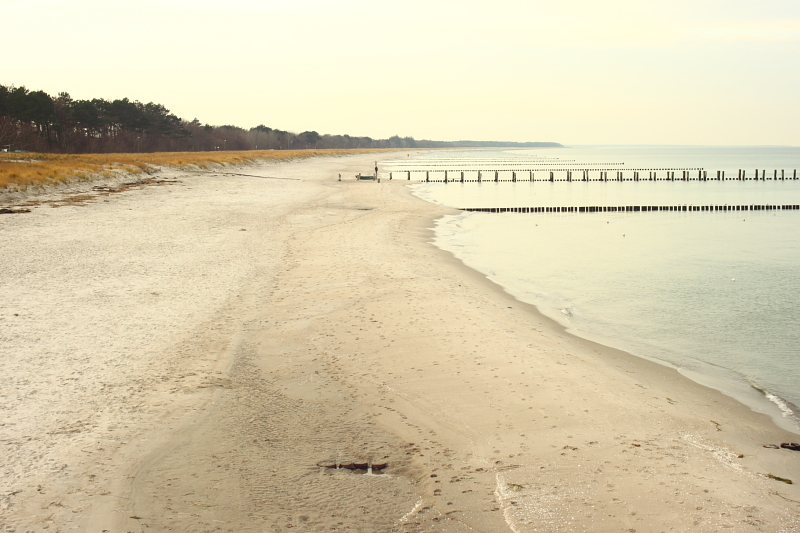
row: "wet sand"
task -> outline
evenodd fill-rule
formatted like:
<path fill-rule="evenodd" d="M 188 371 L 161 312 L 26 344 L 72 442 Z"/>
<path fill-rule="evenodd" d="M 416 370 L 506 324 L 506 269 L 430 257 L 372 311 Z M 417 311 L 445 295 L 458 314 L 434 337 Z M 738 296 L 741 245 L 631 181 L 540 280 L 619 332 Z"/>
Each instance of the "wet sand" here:
<path fill-rule="evenodd" d="M 433 220 L 450 211 L 412 197 L 405 181 L 357 182 L 350 177 L 371 168 L 375 156 L 366 155 L 249 167 L 244 173 L 298 180 L 166 171 L 162 177 L 178 181 L 107 194 L 74 188 L 32 198 L 42 203 L 27 214 L 4 215 L 1 220 L 0 349 L 5 377 L 0 385 L 0 467 L 0 522 L 7 531 L 440 531 L 800 531 L 800 491 L 765 474 L 800 481 L 800 452 L 762 447 L 799 439 L 724 395 L 690 381 L 673 370 L 573 336 L 430 243 Z M 93 198 L 55 202 L 71 195 Z"/>

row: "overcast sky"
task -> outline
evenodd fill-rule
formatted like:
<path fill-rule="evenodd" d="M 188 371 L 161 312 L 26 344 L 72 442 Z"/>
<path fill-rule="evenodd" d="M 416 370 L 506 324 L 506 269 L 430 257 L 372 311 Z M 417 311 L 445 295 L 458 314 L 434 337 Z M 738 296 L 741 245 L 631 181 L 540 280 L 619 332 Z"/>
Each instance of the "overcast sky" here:
<path fill-rule="evenodd" d="M 180 117 L 217 125 L 232 124 L 248 128 L 260 124 L 297 132 L 307 130 L 384 138 L 394 134 L 441 140 L 555 141 L 570 144 L 800 144 L 800 0 L 673 0 L 667 3 L 638 0 L 502 0 L 473 2 L 468 0 L 346 0 L 334 1 L 176 0 L 147 1 L 89 0 L 0 0 L 3 50 L 0 62 L 0 84 L 69 93 L 74 99 L 119 98 L 161 103 Z"/>

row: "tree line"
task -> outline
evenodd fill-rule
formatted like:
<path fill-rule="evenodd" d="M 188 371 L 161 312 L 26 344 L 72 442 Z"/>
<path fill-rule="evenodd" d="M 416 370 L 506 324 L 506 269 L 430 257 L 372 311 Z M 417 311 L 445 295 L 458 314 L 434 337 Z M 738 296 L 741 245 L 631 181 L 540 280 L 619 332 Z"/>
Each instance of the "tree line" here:
<path fill-rule="evenodd" d="M 132 101 L 126 98 L 109 101 L 104 99 L 74 100 L 64 91 L 53 97 L 42 90 L 32 91 L 22 87 L 0 85 L 0 149 L 42 152 L 77 153 L 117 153 L 185 151 L 297 149 L 310 148 L 420 148 L 466 146 L 561 146 L 556 143 L 501 143 L 473 141 L 460 141 L 456 142 L 416 140 L 412 137 L 393 136 L 387 139 L 376 139 L 346 135 L 322 135 L 314 131 L 306 131 L 298 134 L 261 125 L 248 129 L 232 125 L 214 126 L 202 123 L 197 119 L 187 121 L 178 117 L 161 104 Z"/>

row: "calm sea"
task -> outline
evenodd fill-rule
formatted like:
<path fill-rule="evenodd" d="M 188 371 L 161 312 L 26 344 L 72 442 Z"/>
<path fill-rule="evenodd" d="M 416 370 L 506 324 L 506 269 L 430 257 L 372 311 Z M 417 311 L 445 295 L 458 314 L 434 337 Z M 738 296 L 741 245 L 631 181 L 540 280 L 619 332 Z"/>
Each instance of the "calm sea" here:
<path fill-rule="evenodd" d="M 796 432 L 800 424 L 800 266 L 800 211 L 650 212 L 505 214 L 465 213 L 437 220 L 435 244 L 481 272 L 513 294 L 563 324 L 570 332 L 672 366 L 694 380 L 716 388 L 771 416 L 782 426 Z M 770 180 L 775 175 L 790 178 L 800 166 L 800 147 L 705 147 L 599 146 L 587 147 L 512 150 L 468 150 L 430 153 L 386 164 L 383 175 L 405 180 L 409 169 L 414 179 L 442 179 L 445 168 L 452 182 L 415 184 L 415 193 L 426 200 L 453 207 L 535 207 L 564 206 L 800 204 L 800 180 Z M 752 179 L 756 169 L 765 170 L 766 181 L 736 181 L 740 168 Z M 572 181 L 528 182 L 531 169 L 535 179 L 566 177 L 565 169 L 573 169 Z M 679 181 L 685 169 L 693 179 L 704 168 L 709 181 Z M 584 169 L 593 180 L 606 171 L 609 182 L 580 181 Z M 619 171 L 627 180 L 637 168 L 641 181 L 613 181 Z M 460 183 L 460 172 L 465 171 L 465 180 L 477 179 L 477 170 L 482 170 L 482 183 Z M 493 182 L 496 169 L 500 180 L 510 180 L 516 170 L 518 182 Z M 665 181 L 666 169 L 673 169 L 677 181 Z M 726 181 L 716 181 L 717 171 L 724 171 Z M 647 181 L 651 171 L 662 181 Z"/>

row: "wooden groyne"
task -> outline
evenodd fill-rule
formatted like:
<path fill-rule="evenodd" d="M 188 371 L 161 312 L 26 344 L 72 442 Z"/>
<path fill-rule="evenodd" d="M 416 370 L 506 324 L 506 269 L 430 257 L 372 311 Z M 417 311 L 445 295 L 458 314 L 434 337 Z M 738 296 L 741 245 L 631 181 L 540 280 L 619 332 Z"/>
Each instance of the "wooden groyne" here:
<path fill-rule="evenodd" d="M 412 180 L 412 173 L 415 181 L 431 183 L 453 183 L 510 182 L 569 182 L 578 181 L 582 182 L 679 181 L 773 181 L 798 180 L 797 169 L 793 169 L 790 176 L 784 169 L 774 169 L 771 174 L 764 169 L 755 169 L 751 175 L 744 169 L 739 169 L 736 177 L 725 177 L 725 170 L 719 170 L 709 176 L 709 172 L 701 168 L 661 168 L 620 170 L 616 168 L 596 169 L 583 168 L 579 169 L 558 168 L 546 169 L 520 169 L 516 170 L 502 169 L 438 169 L 432 169 L 393 171 L 389 172 L 389 180 L 394 179 L 395 174 L 401 179 Z"/>
<path fill-rule="evenodd" d="M 781 210 L 800 210 L 800 205 L 796 204 L 774 205 L 754 205 L 659 205 L 597 206 L 554 206 L 546 207 L 542 206 L 534 207 L 474 207 L 460 208 L 460 210 L 470 212 L 495 213 L 583 213 L 628 212 L 662 212 L 666 211 L 693 212 L 724 211 L 758 211 Z"/>

